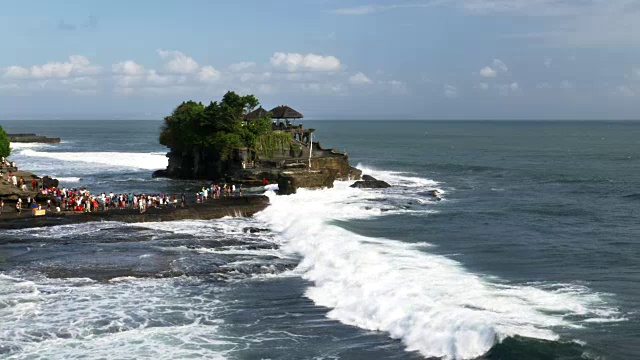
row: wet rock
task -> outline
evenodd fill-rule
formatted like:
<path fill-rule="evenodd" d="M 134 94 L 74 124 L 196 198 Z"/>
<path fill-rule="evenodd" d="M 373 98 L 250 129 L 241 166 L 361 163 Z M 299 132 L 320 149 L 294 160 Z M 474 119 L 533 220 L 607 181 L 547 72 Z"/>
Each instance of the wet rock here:
<path fill-rule="evenodd" d="M 368 188 L 372 189 L 387 188 L 391 186 L 391 185 L 384 181 L 380 180 L 360 180 L 362 181 L 357 181 L 349 187 L 356 188 Z"/>

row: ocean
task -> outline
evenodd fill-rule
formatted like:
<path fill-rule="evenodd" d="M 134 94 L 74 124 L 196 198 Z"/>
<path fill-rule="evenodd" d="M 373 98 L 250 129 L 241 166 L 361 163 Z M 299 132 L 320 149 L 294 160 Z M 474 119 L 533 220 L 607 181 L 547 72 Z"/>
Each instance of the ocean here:
<path fill-rule="evenodd" d="M 640 122 L 426 121 L 303 121 L 304 126 L 317 129 L 313 140 L 349 153 L 351 164 L 394 186 L 387 189 L 352 189 L 349 182 L 336 182 L 334 189 L 300 190 L 295 195 L 279 196 L 267 190 L 272 205 L 252 218 L 129 224 L 102 222 L 0 232 L 0 358 L 10 359 L 639 359 L 640 349 Z M 57 178 L 67 187 L 85 186 L 94 192 L 196 192 L 202 182 L 150 178 L 153 170 L 165 167 L 167 149 L 156 143 L 161 121 L 7 121 L 0 123 L 9 132 L 31 132 L 64 139 L 60 144 L 14 144 L 12 158 L 21 168 Z M 442 201 L 433 201 L 427 193 L 434 188 L 444 193 Z"/>

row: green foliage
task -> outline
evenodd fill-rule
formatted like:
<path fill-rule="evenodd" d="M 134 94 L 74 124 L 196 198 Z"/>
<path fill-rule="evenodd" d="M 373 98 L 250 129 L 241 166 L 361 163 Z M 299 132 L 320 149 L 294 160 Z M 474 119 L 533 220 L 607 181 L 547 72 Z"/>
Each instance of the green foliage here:
<path fill-rule="evenodd" d="M 292 145 L 292 137 L 289 133 L 277 132 L 267 132 L 257 138 L 255 149 L 258 154 L 264 157 L 270 158 L 274 156 L 276 152 L 288 152 Z"/>
<path fill-rule="evenodd" d="M 271 131 L 271 119 L 267 117 L 253 121 L 246 126 L 243 125 L 243 116 L 260 104 L 256 97 L 252 95 L 242 96 L 230 91 L 225 94 L 220 102 L 212 102 L 207 106 L 192 101 L 184 102 L 176 108 L 170 116 L 165 117 L 164 122 L 159 138 L 160 143 L 174 150 L 188 150 L 196 148 L 215 153 L 222 160 L 227 160 L 231 158 L 234 149 L 244 147 L 255 148 L 258 137 Z"/>
<path fill-rule="evenodd" d="M 2 126 L 0 126 L 0 156 L 3 157 L 8 157 L 11 153 L 10 143 L 8 138 L 6 132 Z"/>

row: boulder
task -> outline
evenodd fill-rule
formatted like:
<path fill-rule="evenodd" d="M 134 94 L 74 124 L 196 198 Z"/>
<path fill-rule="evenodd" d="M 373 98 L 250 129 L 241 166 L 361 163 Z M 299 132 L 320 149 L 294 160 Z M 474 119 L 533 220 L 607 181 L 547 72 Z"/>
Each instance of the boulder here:
<path fill-rule="evenodd" d="M 374 189 L 383 188 L 387 188 L 391 186 L 391 185 L 384 181 L 380 180 L 359 180 L 361 181 L 357 181 L 349 187 L 356 188 L 370 188 Z"/>
<path fill-rule="evenodd" d="M 351 180 L 360 180 L 362 175 L 362 170 L 358 169 L 354 167 L 350 167 L 348 178 Z"/>
<path fill-rule="evenodd" d="M 333 183 L 336 178 L 336 171 L 332 169 L 324 169 L 320 171 L 314 170 L 282 171 L 284 172 L 279 173 L 278 182 L 278 195 L 284 195 L 295 194 L 298 188 L 321 188 L 325 187 L 329 188 L 333 187 Z"/>
<path fill-rule="evenodd" d="M 48 176 L 44 176 L 42 179 L 42 186 L 45 188 L 57 188 L 59 185 L 59 181 L 56 179 L 52 178 Z"/>
<path fill-rule="evenodd" d="M 362 175 L 362 180 L 367 181 L 375 181 L 378 180 L 373 177 L 369 175 Z"/>

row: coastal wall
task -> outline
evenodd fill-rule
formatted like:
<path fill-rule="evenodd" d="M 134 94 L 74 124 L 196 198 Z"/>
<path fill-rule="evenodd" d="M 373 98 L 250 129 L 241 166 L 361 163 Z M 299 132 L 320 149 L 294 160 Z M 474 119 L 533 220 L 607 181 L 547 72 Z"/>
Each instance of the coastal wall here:
<path fill-rule="evenodd" d="M 15 229 L 74 224 L 79 223 L 101 221 L 116 221 L 128 223 L 172 221 L 185 219 L 194 220 L 206 220 L 220 218 L 227 216 L 251 216 L 257 212 L 265 209 L 270 204 L 267 196 L 244 196 L 225 199 L 211 200 L 207 203 L 191 205 L 184 208 L 179 207 L 175 209 L 163 208 L 148 208 L 145 213 L 141 213 L 136 209 L 113 209 L 88 213 L 78 213 L 66 212 L 60 213 L 48 212 L 46 216 L 33 217 L 29 211 L 25 209 L 22 216 L 16 216 L 16 211 L 6 212 L 0 218 L 0 229 Z"/>

